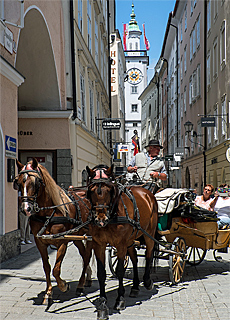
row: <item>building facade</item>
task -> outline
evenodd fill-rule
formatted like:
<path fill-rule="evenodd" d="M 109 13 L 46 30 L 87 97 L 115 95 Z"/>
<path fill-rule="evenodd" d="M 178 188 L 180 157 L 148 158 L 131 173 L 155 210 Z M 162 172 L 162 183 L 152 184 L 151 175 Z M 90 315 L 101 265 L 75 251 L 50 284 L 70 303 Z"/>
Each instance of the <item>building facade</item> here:
<path fill-rule="evenodd" d="M 134 6 L 132 3 L 132 8 L 131 19 L 129 22 L 127 30 L 127 36 L 125 37 L 126 45 L 125 55 L 126 63 L 127 80 L 125 83 L 125 120 L 126 142 L 130 147 L 131 152 L 127 153 L 127 157 L 126 162 L 129 163 L 132 158 L 133 154 L 132 149 L 132 138 L 134 135 L 134 130 L 137 130 L 138 137 L 141 139 L 142 132 L 141 131 L 141 102 L 138 97 L 147 85 L 147 68 L 149 64 L 149 58 L 146 50 L 140 50 L 140 37 L 142 33 L 139 28 L 134 11 Z M 140 142 L 140 150 L 143 147 Z"/>
<path fill-rule="evenodd" d="M 13 190 L 12 183 L 14 177 L 17 173 L 15 166 L 15 157 L 25 164 L 31 157 L 36 157 L 49 171 L 57 183 L 67 188 L 70 184 L 78 186 L 86 183 L 85 165 L 92 167 L 100 163 L 111 164 L 111 154 L 110 133 L 102 129 L 102 123 L 96 119 L 111 118 L 111 93 L 110 46 L 110 40 L 109 33 L 115 31 L 115 1 L 82 1 L 26 1 L 22 2 L 3 0 L 1 6 L 0 32 L 1 86 L 1 102 L 0 115 L 1 119 L 0 158 L 0 169 L 1 173 L 0 192 L 1 196 L 0 209 L 1 228 L 0 233 L 1 259 L 5 260 L 16 254 L 20 253 L 18 222 L 18 199 L 17 191 Z"/>

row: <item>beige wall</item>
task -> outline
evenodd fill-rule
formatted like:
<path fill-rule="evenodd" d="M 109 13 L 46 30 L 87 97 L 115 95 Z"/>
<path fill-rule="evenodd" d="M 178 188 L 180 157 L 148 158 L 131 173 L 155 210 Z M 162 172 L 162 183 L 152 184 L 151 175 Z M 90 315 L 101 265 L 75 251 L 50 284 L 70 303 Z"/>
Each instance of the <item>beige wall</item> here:
<path fill-rule="evenodd" d="M 23 150 L 28 149 L 41 149 L 45 150 L 58 149 L 66 149 L 70 148 L 70 140 L 69 123 L 69 119 L 39 119 L 33 118 L 35 119 L 20 119 L 19 124 L 18 130 L 20 138 L 19 141 L 19 149 Z M 33 134 L 24 135 L 24 132 L 32 133 Z"/>
<path fill-rule="evenodd" d="M 3 76 L 1 76 L 1 90 L 0 119 L 3 132 L 4 136 L 4 144 L 5 142 L 5 135 L 15 138 L 17 138 L 17 86 L 10 81 L 10 80 Z M 7 181 L 5 178 L 5 224 L 4 229 L 5 227 L 5 233 L 15 230 L 18 226 L 17 221 L 17 193 L 12 187 L 12 183 Z M 7 158 L 5 158 L 5 177 L 7 177 Z"/>

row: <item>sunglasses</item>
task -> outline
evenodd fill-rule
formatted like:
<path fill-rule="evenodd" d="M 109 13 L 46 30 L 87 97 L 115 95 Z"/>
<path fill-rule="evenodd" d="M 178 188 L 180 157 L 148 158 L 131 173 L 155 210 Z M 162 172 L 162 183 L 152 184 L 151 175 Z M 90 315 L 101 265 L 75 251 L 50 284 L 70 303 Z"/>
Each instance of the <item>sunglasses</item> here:
<path fill-rule="evenodd" d="M 206 187 L 204 190 L 211 192 L 211 190 L 210 189 L 206 189 Z"/>

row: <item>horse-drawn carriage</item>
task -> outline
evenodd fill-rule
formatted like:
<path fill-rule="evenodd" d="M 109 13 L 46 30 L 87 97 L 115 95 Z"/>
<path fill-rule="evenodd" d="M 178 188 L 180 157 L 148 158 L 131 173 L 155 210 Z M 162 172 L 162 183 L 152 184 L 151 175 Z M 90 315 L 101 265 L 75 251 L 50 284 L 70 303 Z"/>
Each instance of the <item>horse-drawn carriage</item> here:
<path fill-rule="evenodd" d="M 89 179 L 88 188 L 71 188 L 68 193 L 56 185 L 46 169 L 34 159 L 24 166 L 18 162 L 19 174 L 15 180 L 14 187 L 22 191 L 22 203 L 21 210 L 26 214 L 31 216 L 31 229 L 34 235 L 36 244 L 40 252 L 43 262 L 43 267 L 46 275 L 47 285 L 45 298 L 50 304 L 52 297 L 52 289 L 50 277 L 50 266 L 48 262 L 47 247 L 52 244 L 57 247 L 57 258 L 53 272 L 60 290 L 64 292 L 68 290 L 68 286 L 65 281 L 60 278 L 60 270 L 62 261 L 66 252 L 68 242 L 72 240 L 78 248 L 84 263 L 82 273 L 77 290 L 77 294 L 81 293 L 86 282 L 90 283 L 90 278 L 85 278 L 88 267 L 93 247 L 97 261 L 97 272 L 100 288 L 100 305 L 98 309 L 98 319 L 108 319 L 108 309 L 106 305 L 105 281 L 106 277 L 105 266 L 105 252 L 108 245 L 116 249 L 116 270 L 112 269 L 119 280 L 118 296 L 114 308 L 122 311 L 125 307 L 123 279 L 125 270 L 125 261 L 128 254 L 133 264 L 133 284 L 130 295 L 135 298 L 138 294 L 139 286 L 136 246 L 142 244 L 139 239 L 144 239 L 146 265 L 143 278 L 144 286 L 150 291 L 153 286 L 150 273 L 153 257 L 169 260 L 169 273 L 172 283 L 178 283 L 182 278 L 187 257 L 187 246 L 191 248 L 200 248 L 204 251 L 201 258 L 203 258 L 206 249 L 220 249 L 228 246 L 230 229 L 224 233 L 217 230 L 216 218 L 202 214 L 202 219 L 198 214 L 195 218 L 191 216 L 192 210 L 192 204 L 191 195 L 188 190 L 181 189 L 177 197 L 175 189 L 169 197 L 161 193 L 155 196 L 149 191 L 139 186 L 132 186 L 116 182 L 113 175 L 113 167 L 107 168 L 100 166 L 93 169 L 87 168 Z M 161 199 L 155 200 L 161 196 L 166 197 L 166 202 Z M 85 247 L 82 240 L 90 240 Z M 161 217 L 157 218 L 159 210 Z M 162 209 L 158 204 L 162 202 Z"/>

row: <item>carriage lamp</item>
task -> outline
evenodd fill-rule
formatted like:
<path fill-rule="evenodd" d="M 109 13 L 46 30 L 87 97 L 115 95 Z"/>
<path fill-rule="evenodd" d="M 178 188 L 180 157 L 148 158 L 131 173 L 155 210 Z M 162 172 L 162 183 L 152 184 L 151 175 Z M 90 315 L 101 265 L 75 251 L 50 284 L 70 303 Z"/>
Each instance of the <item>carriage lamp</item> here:
<path fill-rule="evenodd" d="M 186 133 L 190 133 L 193 129 L 193 123 L 192 123 L 189 121 L 188 121 L 184 123 L 185 131 Z"/>

